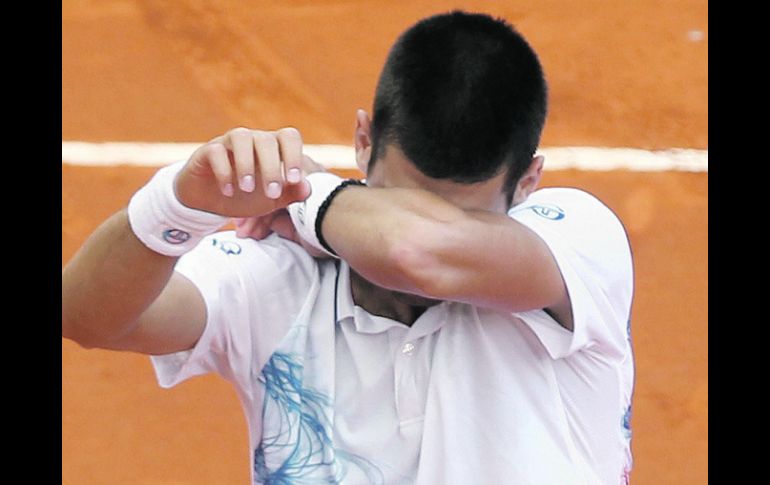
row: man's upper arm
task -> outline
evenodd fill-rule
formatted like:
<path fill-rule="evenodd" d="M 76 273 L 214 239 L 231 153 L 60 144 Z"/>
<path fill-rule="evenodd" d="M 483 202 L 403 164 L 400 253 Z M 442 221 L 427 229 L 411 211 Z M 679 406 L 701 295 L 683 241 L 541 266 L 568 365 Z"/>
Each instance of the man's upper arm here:
<path fill-rule="evenodd" d="M 612 349 L 622 356 L 627 335 L 625 331 L 633 289 L 632 261 L 628 239 L 621 222 L 611 210 L 592 195 L 576 189 L 552 188 L 536 192 L 528 201 L 513 209 L 509 215 L 536 233 L 546 243 L 560 271 L 568 292 L 573 325 L 571 334 L 553 326 L 553 320 L 557 320 L 553 307 L 540 311 L 534 310 L 518 314 L 537 333 L 555 359 L 590 345 L 602 345 L 606 352 Z"/>
<path fill-rule="evenodd" d="M 193 348 L 205 329 L 207 314 L 205 302 L 198 288 L 186 277 L 175 271 L 161 294 L 139 318 L 138 324 L 132 332 L 117 340 L 103 347 L 108 349 L 130 351 L 153 355 L 169 354 Z"/>
<path fill-rule="evenodd" d="M 142 315 L 135 331 L 116 342 L 114 348 L 154 355 L 167 355 L 200 348 L 200 354 L 222 355 L 237 347 L 240 356 L 256 352 L 263 356 L 282 337 L 303 304 L 311 286 L 318 277 L 316 263 L 300 246 L 273 235 L 262 241 L 238 239 L 231 230 L 208 236 L 192 251 L 181 257 L 168 284 L 156 300 Z M 206 369 L 219 365 L 214 358 L 204 357 Z"/>
<path fill-rule="evenodd" d="M 411 271 L 417 274 L 418 287 L 425 288 L 425 296 L 433 298 L 460 302 L 504 312 L 514 312 L 554 307 L 568 308 L 569 298 L 558 267 L 547 246 L 536 234 L 523 225 L 503 215 L 474 210 L 468 217 L 450 224 L 439 222 L 427 226 L 420 236 L 418 249 L 410 260 L 405 258 L 401 265 L 404 271 Z M 558 314 L 566 328 L 570 326 L 569 311 Z"/>

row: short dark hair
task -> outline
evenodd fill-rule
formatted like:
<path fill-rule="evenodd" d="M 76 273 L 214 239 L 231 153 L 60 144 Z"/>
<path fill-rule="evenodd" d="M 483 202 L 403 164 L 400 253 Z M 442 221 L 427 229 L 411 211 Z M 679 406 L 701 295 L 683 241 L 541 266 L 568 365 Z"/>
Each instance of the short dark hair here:
<path fill-rule="evenodd" d="M 478 182 L 495 176 L 508 167 L 505 190 L 511 198 L 517 182 L 527 169 L 538 146 L 547 111 L 547 85 L 537 55 L 524 38 L 506 21 L 482 14 L 453 11 L 423 19 L 401 35 L 391 49 L 379 79 L 375 95 L 372 128 L 372 166 L 390 144 L 397 146 L 420 171 L 430 177 L 464 183 Z"/>

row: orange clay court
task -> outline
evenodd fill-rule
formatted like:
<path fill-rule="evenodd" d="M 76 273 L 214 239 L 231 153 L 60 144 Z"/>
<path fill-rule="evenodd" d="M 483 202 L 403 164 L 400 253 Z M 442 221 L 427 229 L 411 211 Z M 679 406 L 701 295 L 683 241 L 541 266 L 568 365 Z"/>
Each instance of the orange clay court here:
<path fill-rule="evenodd" d="M 65 0 L 62 5 L 62 141 L 203 142 L 237 125 L 267 129 L 296 125 L 310 144 L 351 144 L 355 108 L 371 109 L 375 83 L 388 49 L 399 33 L 424 16 L 458 7 L 503 16 L 524 34 L 540 55 L 550 87 L 550 111 L 542 141 L 542 147 L 591 146 L 663 150 L 673 148 L 708 149 L 708 88 L 708 9 L 706 0 L 651 1 L 564 0 L 390 2 L 367 0 L 218 1 Z M 578 186 L 598 196 L 618 214 L 628 230 L 636 264 L 632 328 L 637 371 L 632 422 L 635 465 L 631 478 L 634 485 L 698 485 L 707 483 L 708 427 L 708 171 L 672 171 L 668 172 L 547 170 L 543 185 Z M 84 349 L 62 340 L 62 482 L 69 485 L 94 484 L 208 485 L 249 483 L 247 427 L 234 391 L 224 381 L 212 376 L 198 377 L 169 391 L 158 388 L 147 356 Z M 149 179 L 155 168 L 122 165 L 95 167 L 62 162 L 62 266 L 66 263 L 93 229 L 112 213 L 126 205 L 131 194 Z"/>

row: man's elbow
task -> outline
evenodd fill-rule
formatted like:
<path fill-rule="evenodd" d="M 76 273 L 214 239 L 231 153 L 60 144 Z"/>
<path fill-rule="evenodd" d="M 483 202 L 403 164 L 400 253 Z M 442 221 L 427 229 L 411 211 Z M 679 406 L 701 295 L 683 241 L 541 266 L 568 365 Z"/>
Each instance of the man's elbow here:
<path fill-rule="evenodd" d="M 84 349 L 91 349 L 99 347 L 96 340 L 91 336 L 79 330 L 76 325 L 74 325 L 63 317 L 62 320 L 62 337 L 71 341 L 77 344 Z"/>
<path fill-rule="evenodd" d="M 63 306 L 62 311 L 62 337 L 67 339 L 77 344 L 81 347 L 85 349 L 104 348 L 107 342 L 111 341 L 112 336 L 106 335 L 102 335 L 103 332 L 98 332 L 99 325 L 90 322 L 82 315 L 78 315 L 77 312 L 67 312 Z"/>
<path fill-rule="evenodd" d="M 89 317 L 83 310 L 81 306 L 76 303 L 77 299 L 72 297 L 71 293 L 67 290 L 66 285 L 67 281 L 64 278 L 65 287 L 62 292 L 61 319 L 61 325 L 62 337 L 76 343 L 83 348 L 88 349 L 98 347 L 98 343 L 92 330 L 94 326 L 88 324 Z"/>
<path fill-rule="evenodd" d="M 61 325 L 62 331 L 62 337 L 67 339 L 77 344 L 84 349 L 90 349 L 98 347 L 98 343 L 92 334 L 84 329 L 82 324 L 81 326 L 77 317 L 68 313 L 63 306 L 62 311 L 62 321 Z"/>

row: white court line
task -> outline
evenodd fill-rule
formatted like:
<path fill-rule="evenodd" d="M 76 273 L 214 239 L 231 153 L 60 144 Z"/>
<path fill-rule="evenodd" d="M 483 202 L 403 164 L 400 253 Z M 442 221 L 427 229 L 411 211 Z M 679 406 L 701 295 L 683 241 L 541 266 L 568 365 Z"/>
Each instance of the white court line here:
<path fill-rule="evenodd" d="M 546 147 L 537 151 L 546 157 L 546 170 L 560 170 L 573 169 L 591 171 L 626 170 L 646 172 L 671 171 L 708 172 L 708 150 L 687 149 L 679 148 L 657 151 L 623 148 L 581 147 Z M 204 143 L 163 143 L 117 142 L 94 143 L 73 141 L 62 141 L 62 163 L 75 165 L 96 166 L 128 165 L 143 166 L 162 166 L 189 157 L 195 149 Z M 329 168 L 344 169 L 356 169 L 354 152 L 351 147 L 340 145 L 305 145 L 305 151 L 310 157 Z"/>

